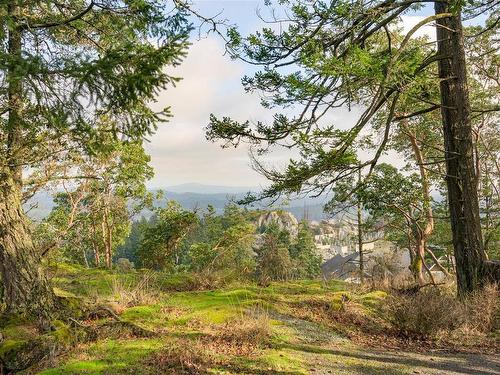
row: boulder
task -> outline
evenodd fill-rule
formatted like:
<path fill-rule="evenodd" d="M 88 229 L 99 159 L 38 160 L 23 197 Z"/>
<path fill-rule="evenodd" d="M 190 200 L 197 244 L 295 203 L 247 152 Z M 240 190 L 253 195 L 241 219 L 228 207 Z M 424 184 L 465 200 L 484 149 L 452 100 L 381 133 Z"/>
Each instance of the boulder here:
<path fill-rule="evenodd" d="M 296 236 L 298 232 L 298 227 L 299 223 L 297 219 L 294 215 L 289 212 L 285 211 L 271 211 L 263 214 L 258 217 L 257 222 L 257 226 L 260 232 L 264 232 L 267 227 L 272 223 L 277 224 L 279 228 L 283 230 L 287 230 L 292 236 Z"/>

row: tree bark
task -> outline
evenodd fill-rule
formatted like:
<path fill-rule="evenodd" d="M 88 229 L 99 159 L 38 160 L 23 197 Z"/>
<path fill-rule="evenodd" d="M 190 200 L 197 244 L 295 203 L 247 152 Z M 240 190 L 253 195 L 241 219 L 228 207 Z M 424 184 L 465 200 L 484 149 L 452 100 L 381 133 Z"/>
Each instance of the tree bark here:
<path fill-rule="evenodd" d="M 22 34 L 20 28 L 14 24 L 10 27 L 8 37 L 8 50 L 10 59 L 6 75 L 6 79 L 8 86 L 8 118 L 5 131 L 7 138 L 6 153 L 0 155 L 0 270 L 3 287 L 3 297 L 6 308 L 6 313 L 26 314 L 37 319 L 43 328 L 47 328 L 55 302 L 55 297 L 40 265 L 40 255 L 36 251 L 22 205 L 22 102 L 23 98 L 22 73 L 17 69 L 21 69 Z M 19 11 L 16 3 L 12 2 L 8 7 L 8 13 L 15 20 Z"/>
<path fill-rule="evenodd" d="M 97 233 L 96 224 L 94 218 L 92 218 L 92 222 L 91 226 L 92 230 L 92 245 L 94 256 L 94 262 L 95 267 L 99 267 L 101 262 L 100 260 L 100 256 L 99 245 L 97 239 L 98 234 Z"/>
<path fill-rule="evenodd" d="M 108 268 L 110 268 L 109 263 L 110 263 L 109 256 L 108 245 L 106 228 L 105 219 L 104 217 L 102 223 L 101 221 L 102 240 L 104 246 L 104 250 L 105 266 Z"/>
<path fill-rule="evenodd" d="M 456 261 L 458 296 L 462 297 L 482 286 L 484 255 L 479 215 L 479 208 L 473 152 L 472 130 L 470 116 L 470 104 L 469 100 L 462 25 L 460 13 L 453 16 L 436 20 L 438 54 L 441 58 L 438 62 L 438 68 L 440 80 L 441 110 L 444 138 L 446 164 L 448 199 L 450 211 L 454 253 Z M 435 14 L 452 12 L 451 4 L 447 2 L 435 2 Z"/>
<path fill-rule="evenodd" d="M 423 271 L 425 264 L 425 241 L 421 235 L 415 237 L 416 242 L 415 251 L 416 255 L 415 262 L 415 271 L 417 280 L 420 286 L 425 285 L 425 280 L 423 275 Z"/>
<path fill-rule="evenodd" d="M 362 224 L 363 226 L 362 209 L 362 204 L 360 199 L 358 196 L 357 201 L 357 235 L 359 255 L 359 262 L 360 280 L 360 284 L 363 285 L 364 283 L 364 266 L 363 241 L 363 231 Z M 361 169 L 358 170 L 358 184 L 362 183 L 361 182 Z"/>
<path fill-rule="evenodd" d="M 37 254 L 21 204 L 21 193 L 9 172 L 4 170 L 0 176 L 1 181 L 0 188 L 0 269 L 4 291 L 3 296 L 7 314 L 26 314 L 37 319 L 44 326 L 49 323 L 54 304 L 54 295 L 40 265 L 40 256 Z"/>

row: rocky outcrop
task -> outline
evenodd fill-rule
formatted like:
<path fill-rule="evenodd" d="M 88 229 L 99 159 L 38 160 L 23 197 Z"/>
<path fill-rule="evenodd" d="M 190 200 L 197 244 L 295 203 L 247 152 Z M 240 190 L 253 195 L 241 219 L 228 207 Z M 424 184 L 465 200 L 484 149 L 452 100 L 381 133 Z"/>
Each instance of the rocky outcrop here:
<path fill-rule="evenodd" d="M 298 232 L 298 220 L 294 215 L 289 212 L 283 211 L 271 211 L 263 214 L 258 217 L 257 222 L 257 226 L 260 233 L 264 232 L 267 227 L 272 223 L 277 224 L 279 228 L 283 230 L 287 230 L 292 236 L 296 236 Z"/>

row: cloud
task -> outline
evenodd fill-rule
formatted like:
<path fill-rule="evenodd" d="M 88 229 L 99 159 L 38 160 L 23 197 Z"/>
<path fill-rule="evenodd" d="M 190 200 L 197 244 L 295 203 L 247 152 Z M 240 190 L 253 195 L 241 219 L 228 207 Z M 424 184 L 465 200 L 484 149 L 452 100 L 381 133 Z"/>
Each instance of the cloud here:
<path fill-rule="evenodd" d="M 176 87 L 160 93 L 153 107 L 157 109 L 170 105 L 174 116 L 170 123 L 161 125 L 157 132 L 146 146 L 147 151 L 151 154 L 153 166 L 156 174 L 150 185 L 156 187 L 191 182 L 224 184 L 231 185 L 256 185 L 264 180 L 249 167 L 248 151 L 245 147 L 228 149 L 221 149 L 219 145 L 206 141 L 204 129 L 208 122 L 210 113 L 221 115 L 228 115 L 240 120 L 251 119 L 264 119 L 267 115 L 256 97 L 244 93 L 240 80 L 245 71 L 244 65 L 225 56 L 222 45 L 213 37 L 194 42 L 184 63 L 170 73 L 184 78 Z"/>

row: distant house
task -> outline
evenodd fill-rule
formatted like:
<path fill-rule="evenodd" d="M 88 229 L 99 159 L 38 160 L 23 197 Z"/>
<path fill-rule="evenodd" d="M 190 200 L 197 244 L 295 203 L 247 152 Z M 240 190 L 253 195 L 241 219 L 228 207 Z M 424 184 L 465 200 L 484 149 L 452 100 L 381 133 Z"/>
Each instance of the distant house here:
<path fill-rule="evenodd" d="M 324 262 L 321 267 L 322 269 L 322 274 L 325 279 L 347 279 L 359 274 L 359 253 L 352 253 L 345 256 L 338 254 L 334 256 L 330 259 Z"/>
<path fill-rule="evenodd" d="M 365 262 L 365 277 L 369 278 L 374 276 L 374 274 L 394 275 L 409 272 L 410 258 L 409 253 L 407 249 L 397 249 L 392 243 L 383 240 L 379 240 L 372 243 L 369 249 L 364 248 Z M 346 255 L 338 254 L 327 260 L 322 265 L 322 274 L 325 279 L 330 279 L 334 278 L 354 281 L 359 279 L 359 253 L 357 251 Z"/>

